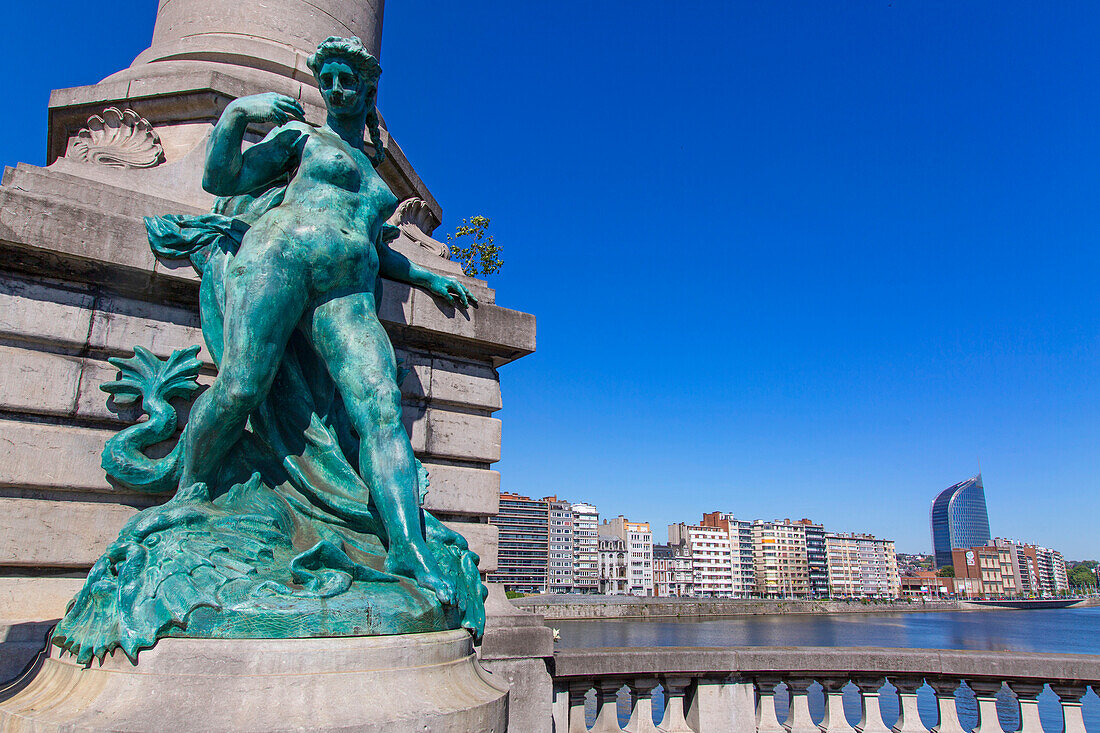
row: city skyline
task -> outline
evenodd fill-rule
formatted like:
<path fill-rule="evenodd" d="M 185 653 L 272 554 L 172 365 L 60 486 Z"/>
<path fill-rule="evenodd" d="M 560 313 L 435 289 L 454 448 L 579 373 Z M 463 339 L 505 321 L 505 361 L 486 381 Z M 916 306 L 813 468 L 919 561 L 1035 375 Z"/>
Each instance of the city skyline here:
<path fill-rule="evenodd" d="M 950 487 L 931 493 L 931 503 L 935 504 L 938 499 L 950 493 L 969 488 L 975 484 L 982 493 L 983 507 L 988 518 L 988 508 L 985 504 L 984 487 L 980 471 L 977 475 L 954 483 Z M 768 515 L 758 515 L 753 518 L 734 512 L 719 511 L 747 522 L 763 521 L 789 521 L 796 516 L 806 522 L 809 518 L 806 512 L 791 511 Z M 995 537 L 1027 537 L 1029 542 L 1050 546 L 1058 543 L 1024 533 L 1012 534 L 993 529 L 993 524 L 987 520 L 984 530 L 985 540 Z M 918 554 L 936 557 L 935 542 L 928 536 L 929 516 L 927 511 L 923 518 L 925 533 L 928 543 L 927 547 L 917 549 L 898 547 L 898 552 L 904 554 Z M 658 542 L 658 538 L 663 543 L 670 541 L 666 529 L 662 532 L 660 528 L 677 524 L 676 520 L 664 525 L 645 519 L 654 529 L 654 543 Z M 888 536 L 888 533 L 856 528 L 855 525 L 843 524 L 843 529 L 837 530 L 846 533 L 868 533 L 880 536 Z M 1079 557 L 1066 554 L 1067 559 L 1074 561 L 1096 559 L 1093 555 Z M 972 540 L 982 539 L 973 534 L 967 534 L 965 539 Z M 981 542 L 965 543 L 968 548 Z M 951 547 L 947 551 L 948 559 L 951 555 Z M 600 504 L 592 502 L 598 509 Z M 703 510 L 700 514 L 706 515 L 707 511 Z M 770 520 L 763 518 L 768 516 L 773 518 Z M 949 559 L 945 564 L 951 564 Z"/>
<path fill-rule="evenodd" d="M 939 488 L 983 470 L 993 533 L 1061 547 L 1069 559 L 1099 556 L 1092 519 L 1100 512 L 1100 302 L 1094 296 L 1100 264 L 1097 215 L 1100 101 L 1090 92 L 1100 70 L 1093 32 L 1100 14 L 1097 6 L 1007 6 L 1003 3 L 761 4 L 526 6 L 489 1 L 473 13 L 454 3 L 393 4 L 386 9 L 379 104 L 387 125 L 445 211 L 441 239 L 469 215 L 488 216 L 505 265 L 490 281 L 500 303 L 538 316 L 537 353 L 503 369 L 502 487 L 534 495 L 572 494 L 605 506 L 630 504 L 656 528 L 721 507 L 751 517 L 808 516 L 842 532 L 871 528 L 906 552 L 928 551 L 928 503 Z M 156 4 L 123 0 L 104 18 L 61 0 L 49 6 L 14 5 L 4 43 L 14 58 L 36 58 L 33 69 L 0 79 L 0 92 L 12 103 L 1 125 L 4 164 L 44 163 L 48 89 L 93 83 L 127 66 L 149 41 Z M 27 27 L 49 27 L 67 42 L 44 56 Z"/>
<path fill-rule="evenodd" d="M 1066 595 L 1084 580 L 1070 581 L 1067 561 L 1059 550 L 1031 542 L 988 536 L 980 474 L 943 490 L 933 502 L 931 514 L 936 553 L 916 555 L 897 552 L 894 540 L 865 532 L 835 532 L 807 518 L 774 520 L 744 519 L 722 511 L 705 512 L 699 522 L 679 522 L 667 526 L 667 543 L 655 543 L 650 523 L 628 519 L 624 514 L 601 518 L 599 507 L 554 496 L 536 498 L 501 491 L 498 513 L 488 521 L 497 528 L 499 553 L 488 580 L 520 594 L 582 594 L 711 598 L 863 598 L 894 599 L 903 597 L 1046 598 Z"/>

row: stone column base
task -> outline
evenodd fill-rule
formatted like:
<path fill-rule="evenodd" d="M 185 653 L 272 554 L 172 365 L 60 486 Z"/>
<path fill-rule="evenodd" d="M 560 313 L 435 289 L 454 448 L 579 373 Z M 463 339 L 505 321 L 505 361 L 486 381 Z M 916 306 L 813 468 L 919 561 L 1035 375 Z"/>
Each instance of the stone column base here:
<path fill-rule="evenodd" d="M 507 600 L 502 586 L 490 583 L 486 606 L 487 620 L 484 638 L 480 649 L 479 658 L 484 667 L 511 686 L 509 702 L 509 730 L 515 733 L 552 733 L 551 705 L 553 698 L 553 684 L 549 666 L 554 654 L 552 630 L 544 625 L 542 616 L 518 609 Z"/>
<path fill-rule="evenodd" d="M 32 681 L 11 698 L 0 703 L 0 730 L 13 732 L 94 731 L 226 732 L 323 731 L 356 731 L 384 733 L 470 731 L 505 733 L 509 688 L 482 668 L 474 656 L 471 636 L 463 630 L 393 636 L 271 640 L 254 639 L 232 640 L 164 638 L 152 649 L 142 652 L 135 667 L 118 651 L 85 669 L 67 655 L 59 656 L 55 647 Z"/>

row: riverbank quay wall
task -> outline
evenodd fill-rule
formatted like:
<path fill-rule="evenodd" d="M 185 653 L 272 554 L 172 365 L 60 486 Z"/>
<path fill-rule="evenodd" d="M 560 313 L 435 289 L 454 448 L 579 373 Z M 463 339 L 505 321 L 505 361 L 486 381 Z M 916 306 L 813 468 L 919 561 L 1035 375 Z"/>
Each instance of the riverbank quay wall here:
<path fill-rule="evenodd" d="M 973 602 L 958 600 L 915 600 L 881 601 L 740 599 L 651 598 L 614 596 L 541 595 L 515 599 L 511 602 L 519 608 L 545 617 L 545 621 L 582 620 L 630 620 L 666 618 L 705 618 L 753 615 L 966 611 L 989 610 L 1025 610 L 1045 608 L 1077 608 L 1100 607 L 1100 597 L 1077 599 L 1046 599 L 1030 601 L 1016 600 Z"/>
<path fill-rule="evenodd" d="M 694 618 L 751 615 L 897 612 L 972 610 L 974 606 L 960 601 L 918 601 L 874 602 L 823 600 L 692 599 L 600 597 L 589 598 L 541 596 L 515 599 L 512 603 L 522 609 L 544 616 L 546 621 L 607 619 L 616 620 L 667 618 Z"/>

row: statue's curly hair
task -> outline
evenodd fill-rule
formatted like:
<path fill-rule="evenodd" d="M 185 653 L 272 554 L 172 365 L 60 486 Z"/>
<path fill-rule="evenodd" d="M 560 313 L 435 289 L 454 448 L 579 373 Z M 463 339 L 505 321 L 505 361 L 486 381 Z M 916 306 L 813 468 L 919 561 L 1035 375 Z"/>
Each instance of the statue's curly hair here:
<path fill-rule="evenodd" d="M 307 65 L 316 78 L 326 62 L 336 59 L 347 61 L 358 74 L 376 86 L 381 73 L 381 67 L 377 59 L 367 51 L 358 37 L 345 38 L 332 36 L 321 42 L 315 52 L 308 57 Z M 379 165 L 386 158 L 380 130 L 380 121 L 376 107 L 372 107 L 367 114 L 366 123 L 374 150 L 374 166 Z"/>

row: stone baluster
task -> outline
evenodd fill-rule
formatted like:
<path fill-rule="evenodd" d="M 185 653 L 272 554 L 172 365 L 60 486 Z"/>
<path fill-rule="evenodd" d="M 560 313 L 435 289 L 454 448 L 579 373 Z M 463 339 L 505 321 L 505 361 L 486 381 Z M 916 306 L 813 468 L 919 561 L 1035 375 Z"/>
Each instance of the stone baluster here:
<path fill-rule="evenodd" d="M 1018 699 L 1020 714 L 1020 726 L 1016 733 L 1044 733 L 1040 718 L 1037 698 L 1042 692 L 1045 686 L 1044 682 L 1038 681 L 1010 680 L 1007 684 Z"/>
<path fill-rule="evenodd" d="M 788 690 L 788 716 L 783 726 L 787 733 L 819 733 L 817 727 L 813 722 L 810 714 L 808 698 L 808 688 L 812 685 L 814 680 L 808 677 L 792 677 L 785 680 Z"/>
<path fill-rule="evenodd" d="M 823 688 L 825 698 L 824 703 L 824 716 L 820 725 L 818 726 L 820 733 L 855 733 L 845 715 L 843 705 L 843 688 L 848 684 L 848 678 L 844 678 L 825 678 L 818 680 Z M 956 733 L 962 733 L 961 729 Z"/>
<path fill-rule="evenodd" d="M 630 685 L 632 704 L 631 716 L 627 724 L 623 729 L 629 733 L 657 733 L 658 729 L 653 722 L 652 693 L 659 681 L 655 678 L 636 678 Z"/>
<path fill-rule="evenodd" d="M 568 733 L 569 729 L 569 688 L 568 684 L 555 681 L 554 685 L 551 712 L 552 724 L 551 733 Z"/>
<path fill-rule="evenodd" d="M 775 705 L 775 689 L 783 680 L 778 677 L 755 677 L 754 682 L 757 693 L 757 711 L 756 715 L 757 733 L 786 733 L 786 729 L 778 720 Z"/>
<path fill-rule="evenodd" d="M 623 686 L 623 680 L 603 677 L 595 682 L 596 694 L 597 715 L 590 733 L 621 733 L 622 729 L 618 721 L 618 692 Z"/>
<path fill-rule="evenodd" d="M 689 691 L 689 699 L 686 716 L 688 725 L 699 733 L 756 733 L 756 711 L 755 690 L 750 679 L 735 675 L 710 676 L 697 678 Z"/>
<path fill-rule="evenodd" d="M 923 684 L 923 677 L 891 677 L 890 681 L 898 691 L 900 715 L 897 722 L 891 730 L 895 733 L 926 733 L 926 729 L 919 715 L 917 697 L 917 691 Z"/>
<path fill-rule="evenodd" d="M 685 693 L 687 686 L 691 683 L 691 679 L 687 677 L 669 676 L 662 676 L 660 680 L 665 696 L 665 710 L 663 719 L 658 729 L 664 733 L 694 733 L 687 723 L 685 716 Z"/>
<path fill-rule="evenodd" d="M 1071 683 L 1052 683 L 1051 688 L 1060 699 L 1063 716 L 1063 733 L 1086 733 L 1082 715 L 1082 698 L 1087 689 L 1086 684 L 1070 682 Z"/>
<path fill-rule="evenodd" d="M 880 676 L 873 677 L 855 677 L 853 681 L 859 689 L 861 694 L 861 718 L 855 729 L 860 733 L 889 733 L 889 729 L 885 725 L 882 719 L 879 696 L 881 688 L 885 682 L 885 678 Z"/>
<path fill-rule="evenodd" d="M 959 720 L 958 715 L 955 693 L 960 685 L 960 679 L 939 678 L 927 680 L 936 694 L 939 719 L 937 724 L 932 729 L 932 733 L 966 733 Z"/>
<path fill-rule="evenodd" d="M 568 733 L 588 733 L 585 715 L 585 698 L 592 685 L 590 681 L 570 681 L 568 690 L 569 700 L 568 725 Z"/>
<path fill-rule="evenodd" d="M 999 720 L 996 704 L 996 697 L 1003 684 L 1000 680 L 972 680 L 968 679 L 967 684 L 973 690 L 977 702 L 979 723 L 972 733 L 1004 733 Z"/>

